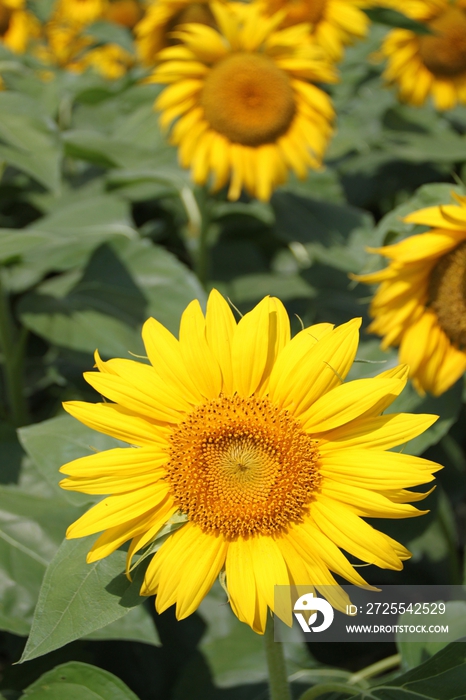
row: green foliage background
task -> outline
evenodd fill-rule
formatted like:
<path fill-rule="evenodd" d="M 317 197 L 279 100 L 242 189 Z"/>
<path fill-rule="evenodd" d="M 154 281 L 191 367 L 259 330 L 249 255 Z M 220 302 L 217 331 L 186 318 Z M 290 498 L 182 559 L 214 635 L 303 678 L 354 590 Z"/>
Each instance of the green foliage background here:
<path fill-rule="evenodd" d="M 139 84 L 139 69 L 112 83 L 90 74 L 57 73 L 54 81 L 40 83 L 32 57 L 18 58 L 0 47 L 0 69 L 7 89 L 0 93 L 0 245 L 3 366 L 0 414 L 0 689 L 4 699 L 57 700 L 259 700 L 267 697 L 265 660 L 261 639 L 233 617 L 220 587 L 214 589 L 194 616 L 176 623 L 172 609 L 158 617 L 152 602 L 139 597 L 140 571 L 131 585 L 122 575 L 124 551 L 91 566 L 84 563 L 90 540 L 62 541 L 66 527 L 91 505 L 92 497 L 60 491 L 58 466 L 93 450 L 114 447 L 117 441 L 89 430 L 61 412 L 62 400 L 97 398 L 81 377 L 92 366 L 96 347 L 104 358 L 142 354 L 140 326 L 152 314 L 176 334 L 182 309 L 195 297 L 204 304 L 207 290 L 215 286 L 244 313 L 268 293 L 281 297 L 299 330 L 298 315 L 305 324 L 322 321 L 340 323 L 360 314 L 368 323 L 369 290 L 349 282 L 348 272 L 369 271 L 381 263 L 364 250 L 414 232 L 400 218 L 409 211 L 450 200 L 450 191 L 465 192 L 461 180 L 466 162 L 466 108 L 443 113 L 399 105 L 393 92 L 382 87 L 379 67 L 371 58 L 386 30 L 375 24 L 368 40 L 347 51 L 340 84 L 331 89 L 338 115 L 338 130 L 328 152 L 326 168 L 302 182 L 292 180 L 276 192 L 268 205 L 243 198 L 233 204 L 193 186 L 158 127 L 152 105 L 159 87 Z M 439 399 L 420 398 L 409 386 L 393 409 L 440 414 L 439 422 L 407 448 L 444 464 L 436 490 L 425 502 L 431 513 L 417 520 L 381 522 L 381 529 L 402 541 L 414 554 L 402 573 L 365 570 L 369 580 L 378 583 L 463 583 L 466 476 L 463 389 L 461 380 Z M 351 697 L 390 700 L 466 698 L 466 644 L 407 646 L 400 641 L 397 648 L 384 644 L 285 645 L 289 672 L 296 698 L 317 685 L 328 700 Z M 396 352 L 381 353 L 378 340 L 363 332 L 358 358 L 381 364 L 356 363 L 350 378 L 371 375 L 396 363 Z M 399 651 L 402 667 L 378 680 L 355 672 Z M 208 236 L 209 262 L 205 267 L 199 251 L 200 234 Z M 460 607 L 454 614 L 466 637 L 466 612 Z"/>

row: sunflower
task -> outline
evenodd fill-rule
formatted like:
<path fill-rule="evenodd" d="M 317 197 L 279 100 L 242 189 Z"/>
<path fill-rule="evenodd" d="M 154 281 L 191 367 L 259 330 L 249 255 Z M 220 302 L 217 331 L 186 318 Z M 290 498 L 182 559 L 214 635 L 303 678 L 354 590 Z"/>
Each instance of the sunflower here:
<path fill-rule="evenodd" d="M 56 14 L 66 20 L 70 22 L 81 26 L 93 23 L 97 20 L 103 18 L 108 5 L 107 0 L 58 0 L 56 8 Z"/>
<path fill-rule="evenodd" d="M 39 35 L 40 27 L 39 23 L 33 15 L 25 10 L 25 4 L 24 0 L 0 0 L 0 42 L 12 51 L 16 53 L 25 53 L 30 38 L 35 38 Z"/>
<path fill-rule="evenodd" d="M 132 29 L 141 19 L 143 14 L 143 10 L 142 6 L 138 0 L 113 0 L 108 5 L 105 14 L 105 19 L 120 25 Z"/>
<path fill-rule="evenodd" d="M 160 50 L 176 43 L 176 39 L 172 36 L 173 30 L 183 24 L 194 22 L 213 27 L 216 25 L 213 13 L 210 8 L 208 0 L 159 0 L 148 5 L 144 17 L 135 28 L 137 47 L 141 61 L 148 66 L 153 66 L 156 62 L 156 56 Z"/>
<path fill-rule="evenodd" d="M 325 50 L 332 60 L 337 61 L 342 58 L 344 46 L 352 44 L 355 40 L 365 38 L 369 25 L 369 19 L 361 8 L 368 6 L 372 3 L 361 0 L 264 0 L 265 7 L 268 14 L 272 14 L 282 9 L 287 13 L 279 26 L 286 27 L 301 23 L 310 23 L 310 34 L 313 40 Z"/>
<path fill-rule="evenodd" d="M 382 52 L 389 60 L 384 76 L 389 83 L 397 85 L 401 100 L 417 106 L 423 105 L 430 94 L 438 110 L 452 109 L 457 103 L 466 103 L 466 0 L 423 0 L 407 3 L 402 11 L 410 17 L 426 24 L 433 33 L 422 35 L 403 29 L 397 29 L 390 32 L 382 47 Z"/>
<path fill-rule="evenodd" d="M 151 81 L 170 84 L 158 97 L 155 107 L 163 112 L 160 122 L 163 129 L 178 118 L 171 132 L 171 142 L 179 147 L 179 158 L 183 167 L 191 167 L 192 178 L 198 184 L 205 184 L 212 172 L 214 191 L 225 186 L 230 178 L 229 199 L 237 200 L 243 187 L 261 200 L 268 200 L 274 187 L 286 181 L 290 168 L 302 179 L 306 177 L 308 168 L 318 168 L 332 131 L 333 109 L 328 95 L 309 81 L 334 81 L 333 67 L 322 57 L 320 48 L 302 42 L 308 30 L 307 25 L 299 25 L 285 30 L 275 31 L 282 15 L 264 18 L 256 6 L 244 5 L 241 13 L 215 3 L 212 8 L 222 33 L 201 24 L 188 24 L 175 33 L 181 44 L 162 50 L 159 55 L 161 64 L 152 75 Z"/>
<path fill-rule="evenodd" d="M 457 205 L 429 207 L 410 214 L 404 220 L 409 223 L 431 226 L 431 231 L 412 236 L 396 244 L 370 250 L 391 259 L 390 265 L 380 272 L 354 277 L 365 283 L 381 283 L 371 305 L 371 314 L 374 318 L 369 330 L 384 337 L 381 347 L 400 346 L 400 361 L 409 365 L 411 377 L 417 390 L 422 394 L 427 391 L 437 396 L 446 391 L 466 370 L 466 288 L 464 282 L 466 278 L 466 197 L 454 194 Z"/>
<path fill-rule="evenodd" d="M 117 79 L 123 76 L 131 68 L 134 63 L 134 57 L 122 47 L 116 44 L 105 44 L 105 45 L 92 49 L 87 52 L 78 60 L 71 65 L 72 69 L 80 72 L 91 69 L 108 79 Z"/>
<path fill-rule="evenodd" d="M 83 70 L 78 57 L 82 57 L 84 53 L 92 44 L 92 38 L 89 36 L 84 36 L 80 26 L 65 20 L 59 14 L 54 14 L 44 27 L 43 31 L 44 43 L 37 46 L 34 51 L 35 55 L 45 64 L 58 66 L 79 73 Z"/>
<path fill-rule="evenodd" d="M 388 569 L 400 570 L 410 554 L 404 547 L 366 522 L 363 517 L 404 518 L 422 514 L 409 502 L 426 496 L 407 488 L 430 482 L 439 466 L 424 459 L 387 450 L 423 432 L 436 418 L 428 415 L 381 414 L 404 388 L 408 368 L 400 366 L 374 377 L 343 383 L 357 351 L 359 318 L 337 327 L 324 323 L 305 328 L 290 341 L 290 320 L 279 299 L 266 297 L 237 323 L 228 304 L 215 289 L 209 296 L 205 318 L 197 301 L 191 302 L 181 317 L 179 341 L 153 317 L 143 325 L 143 338 L 150 364 L 120 358 L 103 362 L 96 353 L 97 372 L 85 373 L 86 380 L 112 403 L 67 402 L 64 409 L 86 425 L 124 441 L 133 447 L 112 449 L 72 461 L 60 469 L 69 476 L 60 483 L 63 488 L 91 494 L 110 494 L 68 528 L 68 539 L 101 533 L 88 554 L 89 563 L 107 556 L 131 539 L 128 555 L 128 571 L 134 555 L 144 549 L 175 514 L 187 522 L 169 535 L 150 561 L 140 593 L 157 595 L 156 608 L 160 613 L 175 604 L 179 620 L 194 612 L 221 572 L 234 614 L 260 634 L 264 632 L 268 608 L 274 610 L 274 584 L 330 586 L 329 601 L 340 608 L 348 602 L 333 573 L 359 586 L 367 585 L 339 548 L 361 560 Z"/>

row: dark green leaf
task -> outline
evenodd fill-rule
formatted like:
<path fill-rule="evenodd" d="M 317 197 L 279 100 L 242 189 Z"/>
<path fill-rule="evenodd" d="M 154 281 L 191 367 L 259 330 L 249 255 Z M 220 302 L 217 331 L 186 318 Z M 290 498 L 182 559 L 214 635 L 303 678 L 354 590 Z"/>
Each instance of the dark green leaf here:
<path fill-rule="evenodd" d="M 131 585 L 129 581 L 120 575 L 125 566 L 126 554 L 121 551 L 114 552 L 111 556 L 91 564 L 86 564 L 86 556 L 95 538 L 85 538 L 63 542 L 45 574 L 35 613 L 30 636 L 21 659 L 22 662 L 45 654 L 74 640 L 90 634 L 121 618 L 132 608 L 121 604 L 121 598 Z M 106 587 L 113 589 L 116 578 L 119 582 L 116 592 L 110 593 Z M 132 605 L 143 602 L 144 598 L 138 597 Z"/>
<path fill-rule="evenodd" d="M 383 24 L 391 27 L 407 29 L 419 35 L 428 35 L 433 33 L 428 26 L 420 22 L 418 22 L 395 10 L 387 8 L 364 8 L 364 11 L 372 22 Z"/>
<path fill-rule="evenodd" d="M 404 667 L 409 668 L 414 668 L 447 646 L 447 642 L 443 642 L 440 633 L 430 632 L 425 641 L 413 643 L 409 638 L 409 631 L 397 634 L 397 646 L 402 656 Z M 449 631 L 449 638 L 453 639 L 452 635 L 456 635 L 458 639 L 466 636 L 466 601 L 447 601 L 445 613 L 440 616 L 434 615 L 422 616 L 422 625 L 448 625 Z M 418 617 L 410 613 L 405 613 L 398 618 L 397 625 L 418 625 Z"/>
<path fill-rule="evenodd" d="M 93 38 L 100 45 L 111 44 L 115 44 L 120 46 L 131 54 L 134 52 L 134 47 L 131 34 L 128 29 L 120 25 L 104 21 L 97 21 L 86 28 L 85 34 Z"/>
<path fill-rule="evenodd" d="M 14 487 L 0 487 L 0 628 L 22 635 L 28 634 L 41 583 L 46 569 L 56 552 L 70 521 L 80 515 L 82 511 L 72 507 L 60 498 L 46 498 L 26 493 Z"/>
<path fill-rule="evenodd" d="M 136 695 L 117 677 L 107 671 L 88 664 L 77 662 L 70 662 L 61 665 L 44 674 L 24 691 L 23 699 L 34 700 L 138 700 Z"/>
<path fill-rule="evenodd" d="M 2 117 L 0 124 L 0 158 L 4 160 L 9 164 L 25 172 L 34 178 L 48 189 L 58 192 L 60 185 L 60 174 L 61 150 L 54 125 L 41 111 L 35 101 L 21 94 L 5 91 L 0 93 L 0 110 Z"/>

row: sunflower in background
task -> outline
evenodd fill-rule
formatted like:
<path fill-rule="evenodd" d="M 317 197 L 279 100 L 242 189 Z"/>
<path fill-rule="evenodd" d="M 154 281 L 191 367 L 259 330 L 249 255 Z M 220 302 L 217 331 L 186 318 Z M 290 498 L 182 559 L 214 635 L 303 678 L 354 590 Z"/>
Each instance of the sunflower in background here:
<path fill-rule="evenodd" d="M 214 3 L 212 8 L 219 30 L 200 24 L 188 24 L 174 34 L 180 43 L 159 52 L 160 64 L 149 80 L 170 85 L 160 94 L 154 106 L 163 113 L 159 122 L 164 129 L 177 120 L 171 130 L 171 142 L 179 147 L 179 158 L 183 167 L 190 167 L 193 180 L 198 184 L 204 184 L 213 176 L 212 188 L 216 191 L 229 183 L 228 198 L 236 201 L 244 187 L 251 195 L 267 201 L 276 186 L 286 181 L 290 169 L 304 180 L 309 168 L 321 168 L 322 157 L 332 132 L 334 112 L 328 95 L 311 82 L 328 82 L 336 80 L 334 70 L 319 48 L 305 41 L 308 25 L 299 25 L 280 31 L 276 29 L 282 18 L 282 13 L 267 19 L 256 5 L 244 5 L 240 13 L 226 5 Z"/>
<path fill-rule="evenodd" d="M 102 15 L 109 5 L 101 0 L 82 0 L 85 10 L 80 16 L 78 10 L 81 4 L 81 0 L 74 0 L 70 4 L 67 0 L 61 0 L 57 5 L 52 15 L 43 27 L 42 32 L 43 42 L 35 47 L 35 54 L 43 63 L 78 73 L 91 69 L 108 79 L 116 79 L 125 74 L 135 61 L 135 57 L 119 45 L 108 43 L 101 46 L 95 46 L 95 41 L 88 32 L 88 27 L 95 21 L 106 18 Z"/>
<path fill-rule="evenodd" d="M 301 23 L 310 23 L 310 35 L 313 41 L 323 48 L 332 60 L 339 61 L 343 55 L 344 47 L 366 36 L 370 22 L 362 8 L 371 6 L 371 3 L 364 0 L 264 0 L 265 12 L 269 15 L 281 10 L 287 13 L 279 26 L 286 27 Z"/>
<path fill-rule="evenodd" d="M 400 361 L 409 365 L 412 382 L 421 395 L 428 391 L 437 397 L 447 390 L 466 370 L 466 197 L 454 194 L 456 205 L 430 207 L 412 213 L 403 219 L 409 223 L 431 226 L 431 231 L 412 236 L 398 243 L 369 251 L 387 257 L 392 261 L 386 269 L 370 274 L 352 277 L 367 284 L 381 283 L 371 303 L 370 312 L 374 319 L 368 330 L 384 337 L 381 348 L 400 345 Z"/>
<path fill-rule="evenodd" d="M 396 85 L 401 100 L 416 106 L 422 106 L 430 94 L 437 109 L 442 110 L 452 109 L 458 103 L 466 104 L 466 0 L 418 0 L 405 3 L 400 9 L 405 14 L 413 19 L 425 23 L 432 33 L 428 34 L 419 34 L 403 29 L 397 29 L 390 32 L 382 46 L 382 54 L 388 58 L 388 64 L 384 76 L 388 83 Z"/>
<path fill-rule="evenodd" d="M 79 25 L 88 25 L 102 18 L 108 6 L 108 0 L 58 0 L 55 11 L 57 15 L 72 24 Z"/>
<path fill-rule="evenodd" d="M 137 0 L 110 0 L 110 1 L 104 14 L 104 19 L 128 28 L 132 30 L 141 19 L 144 13 L 143 5 Z"/>
<path fill-rule="evenodd" d="M 215 289 L 209 296 L 205 317 L 197 300 L 191 302 L 181 317 L 179 340 L 153 318 L 142 327 L 149 364 L 121 358 L 103 362 L 96 353 L 97 372 L 87 372 L 84 377 L 108 402 L 94 404 L 75 400 L 63 405 L 68 412 L 86 425 L 132 445 L 87 456 L 64 465 L 60 470 L 69 476 L 60 484 L 64 489 L 91 494 L 110 494 L 67 528 L 68 539 L 101 533 L 90 549 L 88 563 L 103 559 L 131 539 L 127 560 L 128 572 L 134 556 L 152 543 L 161 529 L 176 515 L 181 526 L 169 535 L 149 563 L 141 591 L 142 595 L 155 595 L 159 614 L 174 604 L 178 620 L 193 614 L 222 571 L 234 614 L 261 635 L 266 628 L 269 608 L 275 612 L 274 585 L 314 585 L 341 611 L 350 599 L 336 581 L 333 572 L 359 587 L 368 585 L 340 550 L 384 569 L 401 570 L 410 553 L 403 546 L 366 522 L 364 518 L 406 518 L 423 514 L 409 502 L 422 500 L 428 494 L 409 491 L 410 487 L 432 482 L 438 463 L 388 450 L 420 434 L 435 421 L 434 415 L 382 414 L 406 385 L 407 367 L 395 367 L 373 378 L 344 382 L 357 352 L 360 318 L 337 327 L 324 323 L 305 328 L 291 340 L 289 316 L 279 299 L 267 297 L 237 323 L 228 304 Z"/>
<path fill-rule="evenodd" d="M 16 53 L 23 53 L 26 49 L 30 39 L 36 38 L 40 32 L 40 25 L 37 19 L 29 12 L 25 8 L 25 0 L 0 0 L 0 42 L 4 44 L 7 48 Z"/>
<path fill-rule="evenodd" d="M 158 0 L 148 5 L 143 18 L 135 28 L 137 49 L 141 61 L 148 66 L 153 66 L 157 61 L 156 56 L 160 50 L 174 44 L 178 43 L 172 32 L 181 25 L 188 23 L 199 23 L 212 27 L 216 27 L 216 21 L 210 7 L 208 0 L 192 1 L 194 0 Z"/>

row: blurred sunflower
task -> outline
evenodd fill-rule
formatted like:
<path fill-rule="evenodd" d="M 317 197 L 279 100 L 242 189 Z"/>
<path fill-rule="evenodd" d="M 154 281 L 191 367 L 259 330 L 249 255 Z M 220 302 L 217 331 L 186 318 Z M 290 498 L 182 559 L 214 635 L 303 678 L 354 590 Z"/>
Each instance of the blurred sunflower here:
<path fill-rule="evenodd" d="M 171 131 L 171 142 L 179 147 L 180 161 L 183 167 L 191 167 L 192 179 L 199 184 L 206 183 L 211 172 L 214 176 L 213 189 L 217 190 L 230 182 L 228 198 L 236 201 L 243 187 L 260 200 L 268 200 L 274 187 L 286 181 L 290 168 L 302 179 L 306 177 L 308 168 L 319 168 L 329 139 L 332 133 L 333 109 L 328 95 L 309 81 L 335 81 L 334 69 L 323 56 L 320 49 L 303 41 L 308 29 L 305 24 L 278 31 L 276 27 L 281 18 L 280 13 L 271 18 L 263 18 L 257 6 L 245 5 L 241 13 L 216 3 L 212 8 L 220 30 L 198 24 L 185 25 L 175 33 L 181 44 L 162 50 L 159 55 L 160 64 L 150 79 L 155 82 L 171 84 L 160 95 L 155 104 L 162 113 L 160 124 L 165 128 L 178 119 Z"/>
<path fill-rule="evenodd" d="M 117 44 L 106 44 L 90 50 L 70 66 L 76 71 L 81 72 L 88 69 L 92 69 L 109 80 L 121 78 L 134 64 L 134 56 Z"/>
<path fill-rule="evenodd" d="M 103 17 L 107 7 L 107 0 L 58 0 L 56 7 L 56 12 L 59 16 L 72 23 L 83 25 L 90 24 Z"/>
<path fill-rule="evenodd" d="M 18 53 L 22 53 L 26 50 L 29 40 L 38 36 L 40 31 L 40 27 L 39 23 L 35 17 L 25 9 L 25 0 L 0 0 L 0 42 L 12 51 Z"/>
<path fill-rule="evenodd" d="M 381 414 L 404 388 L 408 369 L 400 365 L 373 378 L 343 383 L 357 352 L 360 318 L 335 328 L 325 323 L 306 328 L 290 340 L 289 318 L 279 299 L 267 297 L 237 323 L 227 302 L 214 290 L 209 296 L 205 318 L 197 301 L 192 301 L 182 315 L 179 340 L 153 318 L 143 326 L 144 343 L 151 365 L 121 358 L 103 362 L 96 353 L 97 372 L 85 373 L 87 382 L 113 403 L 67 402 L 64 409 L 85 424 L 134 446 L 114 449 L 72 461 L 60 469 L 70 476 L 60 483 L 63 488 L 91 494 L 111 494 L 68 527 L 68 539 L 101 533 L 88 554 L 89 563 L 103 558 L 131 539 L 127 562 L 151 542 L 174 514 L 181 514 L 187 521 L 167 538 L 149 563 L 141 591 L 143 595 L 157 594 L 156 607 L 160 613 L 175 604 L 178 620 L 193 613 L 223 570 L 234 614 L 261 634 L 265 630 L 268 608 L 274 610 L 274 585 L 332 586 L 324 594 L 339 609 L 349 601 L 331 571 L 359 586 L 367 585 L 339 549 L 379 567 L 398 570 L 411 554 L 402 546 L 364 521 L 362 517 L 403 518 L 422 514 L 407 502 L 421 500 L 426 495 L 406 489 L 432 481 L 439 464 L 388 450 L 418 435 L 436 420 L 432 415 Z"/>
<path fill-rule="evenodd" d="M 109 21 L 133 29 L 143 16 L 143 8 L 141 4 L 138 0 L 111 0 L 107 7 L 104 17 Z"/>
<path fill-rule="evenodd" d="M 75 72 L 82 72 L 79 59 L 83 54 L 92 44 L 92 40 L 90 36 L 84 36 L 80 26 L 65 20 L 59 14 L 54 14 L 51 19 L 47 22 L 43 29 L 43 43 L 39 44 L 34 50 L 35 55 L 45 64 L 66 68 Z"/>
<path fill-rule="evenodd" d="M 452 109 L 457 103 L 466 103 L 466 0 L 419 0 L 404 4 L 402 11 L 412 18 L 426 24 L 433 33 L 424 35 L 401 29 L 391 30 L 382 47 L 382 52 L 389 60 L 384 76 L 389 83 L 397 85 L 400 99 L 414 105 L 421 106 L 430 94 L 438 110 Z"/>
<path fill-rule="evenodd" d="M 392 261 L 387 268 L 379 272 L 354 277 L 367 284 L 382 283 L 373 299 L 370 310 L 374 320 L 368 329 L 384 337 L 381 347 L 400 346 L 400 361 L 409 365 L 411 377 L 417 390 L 422 394 L 427 391 L 437 396 L 446 391 L 466 370 L 466 197 L 454 195 L 457 205 L 431 207 L 414 212 L 404 219 L 407 223 L 420 224 L 432 227 L 431 231 L 410 237 L 396 244 L 370 251 L 386 256 Z"/>
<path fill-rule="evenodd" d="M 363 0 L 263 0 L 268 14 L 272 14 L 282 9 L 287 13 L 279 26 L 286 27 L 301 23 L 311 23 L 310 33 L 314 41 L 323 48 L 332 60 L 337 61 L 342 58 L 344 46 L 352 44 L 355 40 L 365 38 L 369 25 L 369 19 L 361 8 L 370 6 L 370 3 Z"/>
<path fill-rule="evenodd" d="M 174 44 L 178 43 L 173 34 L 173 30 L 183 24 L 190 23 L 198 23 L 213 27 L 217 25 L 207 0 L 196 1 L 190 0 L 159 0 L 148 5 L 143 18 L 135 28 L 137 49 L 141 60 L 146 66 L 153 66 L 156 62 L 156 56 L 160 50 Z"/>

